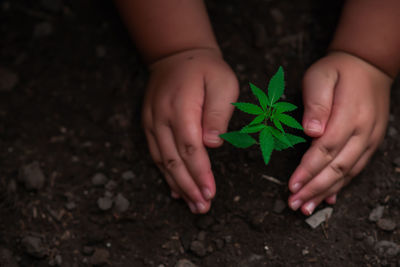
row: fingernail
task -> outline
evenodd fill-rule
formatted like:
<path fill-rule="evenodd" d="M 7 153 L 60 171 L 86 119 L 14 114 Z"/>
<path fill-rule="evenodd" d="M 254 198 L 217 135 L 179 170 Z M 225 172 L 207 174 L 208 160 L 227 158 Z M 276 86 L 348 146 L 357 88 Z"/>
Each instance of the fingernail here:
<path fill-rule="evenodd" d="M 192 213 L 196 213 L 197 212 L 196 207 L 192 202 L 189 202 L 187 203 Z"/>
<path fill-rule="evenodd" d="M 202 191 L 202 193 L 205 199 L 207 200 L 211 200 L 212 196 L 211 192 L 208 188 L 204 188 Z"/>
<path fill-rule="evenodd" d="M 296 193 L 301 187 L 301 183 L 295 183 L 292 187 L 292 193 Z"/>
<path fill-rule="evenodd" d="M 313 120 L 309 121 L 306 128 L 307 128 L 307 130 L 314 132 L 319 132 L 317 133 L 321 132 L 322 128 L 322 126 L 320 122 L 321 121 L 316 120 Z"/>
<path fill-rule="evenodd" d="M 311 215 L 313 212 L 315 208 L 315 203 L 313 202 L 311 202 L 307 204 L 305 208 L 307 215 Z"/>
<path fill-rule="evenodd" d="M 221 142 L 221 138 L 219 136 L 220 132 L 215 130 L 211 130 L 213 131 L 209 131 L 205 133 L 205 138 L 204 136 L 205 141 L 208 141 L 206 142 L 217 144 Z"/>
<path fill-rule="evenodd" d="M 290 203 L 290 207 L 294 210 L 296 210 L 302 205 L 302 201 L 298 199 L 299 200 L 296 200 Z"/>
<path fill-rule="evenodd" d="M 203 203 L 199 202 L 195 205 L 197 206 L 197 210 L 200 212 L 204 211 L 205 209 L 205 205 Z"/>

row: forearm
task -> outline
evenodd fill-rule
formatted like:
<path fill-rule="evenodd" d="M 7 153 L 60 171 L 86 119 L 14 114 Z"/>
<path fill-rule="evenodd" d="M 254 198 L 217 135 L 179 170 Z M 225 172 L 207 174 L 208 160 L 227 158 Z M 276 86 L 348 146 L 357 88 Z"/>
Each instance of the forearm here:
<path fill-rule="evenodd" d="M 329 49 L 331 51 L 342 51 L 350 53 L 357 56 L 374 65 L 394 78 L 400 71 L 400 0 L 348 0 L 343 9 L 342 15 L 333 40 Z"/>
<path fill-rule="evenodd" d="M 220 52 L 214 36 L 204 4 L 202 0 L 115 0 L 116 3 L 131 35 L 142 54 L 145 60 L 149 64 L 161 58 L 183 51 L 191 49 L 206 48 L 214 49 Z"/>

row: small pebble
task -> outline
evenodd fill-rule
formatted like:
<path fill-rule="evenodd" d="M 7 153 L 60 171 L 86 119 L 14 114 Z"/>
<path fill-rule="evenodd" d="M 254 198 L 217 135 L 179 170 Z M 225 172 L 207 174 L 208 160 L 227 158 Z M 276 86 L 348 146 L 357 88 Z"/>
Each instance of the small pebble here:
<path fill-rule="evenodd" d="M 105 185 L 105 188 L 110 191 L 112 191 L 116 189 L 117 185 L 117 183 L 115 181 L 111 180 Z"/>
<path fill-rule="evenodd" d="M 393 220 L 389 219 L 380 219 L 379 221 L 378 219 L 377 225 L 379 228 L 385 231 L 391 231 L 395 230 L 396 226 L 396 224 Z"/>
<path fill-rule="evenodd" d="M 378 205 L 373 209 L 369 215 L 369 221 L 373 222 L 377 222 L 378 220 L 382 218 L 384 211 L 385 207 L 380 205 Z"/>
<path fill-rule="evenodd" d="M 108 178 L 102 173 L 96 173 L 92 178 L 92 184 L 95 186 L 102 186 L 106 184 L 108 180 Z"/>
<path fill-rule="evenodd" d="M 202 241 L 204 241 L 206 237 L 206 232 L 204 231 L 200 231 L 197 236 L 197 240 Z"/>
<path fill-rule="evenodd" d="M 23 238 L 21 242 L 23 247 L 24 247 L 25 252 L 35 258 L 41 259 L 42 258 L 46 255 L 47 250 L 45 246 L 43 244 L 41 238 L 34 236 L 27 236 Z"/>
<path fill-rule="evenodd" d="M 398 131 L 392 126 L 391 125 L 388 129 L 388 136 L 392 137 L 393 138 L 397 136 L 398 135 Z"/>
<path fill-rule="evenodd" d="M 115 205 L 115 209 L 118 213 L 122 213 L 128 210 L 130 205 L 130 202 L 120 193 L 115 197 L 114 201 Z"/>
<path fill-rule="evenodd" d="M 190 250 L 196 255 L 200 257 L 203 257 L 207 254 L 206 249 L 203 242 L 196 240 L 191 243 Z"/>
<path fill-rule="evenodd" d="M 90 256 L 90 261 L 92 265 L 103 265 L 108 263 L 109 261 L 110 253 L 106 250 L 101 248 L 97 248 L 91 257 Z"/>
<path fill-rule="evenodd" d="M 273 207 L 273 211 L 278 214 L 282 213 L 286 207 L 286 202 L 282 200 L 278 199 L 279 200 L 276 200 Z"/>
<path fill-rule="evenodd" d="M 17 74 L 7 69 L 3 68 L 0 67 L 0 92 L 5 91 L 10 91 L 18 84 L 19 80 L 19 78 Z"/>
<path fill-rule="evenodd" d="M 390 241 L 383 240 L 378 242 L 377 242 L 375 246 L 375 250 L 377 251 L 380 256 L 387 256 L 392 257 L 397 256 L 400 252 L 400 245 Z"/>
<path fill-rule="evenodd" d="M 372 246 L 375 244 L 375 239 L 371 236 L 367 236 L 364 240 L 364 241 L 366 245 L 371 247 Z"/>
<path fill-rule="evenodd" d="M 111 198 L 107 197 L 102 197 L 98 199 L 97 203 L 99 208 L 104 211 L 109 210 L 112 206 L 113 202 Z"/>
<path fill-rule="evenodd" d="M 197 267 L 197 265 L 196 265 L 187 259 L 182 259 L 178 261 L 175 265 L 175 267 Z"/>
<path fill-rule="evenodd" d="M 65 204 L 65 208 L 70 211 L 74 210 L 76 207 L 76 206 L 75 202 L 71 201 L 72 202 L 69 202 Z"/>
<path fill-rule="evenodd" d="M 135 178 L 135 173 L 134 175 L 133 171 L 125 171 L 122 175 L 122 179 L 126 180 L 127 181 L 131 180 Z"/>
<path fill-rule="evenodd" d="M 100 45 L 96 46 L 96 56 L 99 58 L 103 58 L 106 54 L 106 49 L 103 45 Z"/>
<path fill-rule="evenodd" d="M 36 162 L 36 161 L 32 163 L 24 166 L 19 170 L 19 173 L 18 180 L 24 183 L 26 189 L 31 190 L 37 190 L 41 189 L 44 185 L 45 179 L 45 177 L 40 167 L 38 162 Z"/>

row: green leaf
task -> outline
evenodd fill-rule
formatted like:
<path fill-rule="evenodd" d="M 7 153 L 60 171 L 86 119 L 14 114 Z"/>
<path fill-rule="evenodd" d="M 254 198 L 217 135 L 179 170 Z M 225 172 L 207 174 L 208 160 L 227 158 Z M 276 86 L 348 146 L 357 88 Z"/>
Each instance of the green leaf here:
<path fill-rule="evenodd" d="M 239 131 L 242 133 L 256 133 L 260 131 L 266 127 L 266 125 L 262 124 L 258 124 L 254 125 L 248 125 L 244 127 Z"/>
<path fill-rule="evenodd" d="M 262 115 L 258 115 L 254 120 L 249 123 L 249 125 L 250 125 L 258 124 L 264 121 L 266 117 L 265 114 L 260 114 Z"/>
<path fill-rule="evenodd" d="M 257 143 L 257 141 L 246 133 L 242 133 L 235 131 L 234 132 L 230 132 L 219 135 L 221 138 L 230 143 L 236 147 L 241 148 L 247 148 Z"/>
<path fill-rule="evenodd" d="M 256 96 L 259 101 L 261 107 L 264 111 L 268 108 L 267 107 L 269 101 L 267 96 L 263 91 L 253 84 L 251 83 L 249 83 L 253 94 Z"/>
<path fill-rule="evenodd" d="M 254 115 L 259 115 L 263 113 L 263 111 L 259 106 L 249 103 L 238 102 L 236 103 L 231 103 L 240 110 L 246 113 Z"/>
<path fill-rule="evenodd" d="M 285 135 L 288 140 L 289 140 L 292 145 L 293 146 L 299 143 L 307 142 L 306 141 L 304 138 L 290 134 L 286 133 Z M 288 148 L 289 146 L 286 144 L 280 141 L 276 138 L 274 140 L 274 149 L 280 151 Z"/>
<path fill-rule="evenodd" d="M 276 112 L 279 113 L 281 113 L 295 110 L 296 108 L 297 110 L 297 106 L 294 105 L 288 102 L 278 102 L 274 104 L 273 107 L 276 108 Z"/>
<path fill-rule="evenodd" d="M 292 117 L 286 114 L 279 113 L 281 114 L 275 114 L 274 118 L 278 119 L 280 122 L 290 127 L 295 128 L 301 130 L 303 130 L 303 127 Z"/>
<path fill-rule="evenodd" d="M 261 132 L 259 137 L 259 141 L 262 153 L 263 158 L 266 165 L 268 164 L 271 156 L 271 154 L 274 148 L 274 141 L 273 137 L 268 129 L 269 128 L 264 128 Z"/>
<path fill-rule="evenodd" d="M 281 142 L 288 146 L 288 147 L 292 147 L 292 145 L 288 139 L 285 134 L 274 128 L 269 126 L 268 128 L 271 132 L 273 136 Z"/>
<path fill-rule="evenodd" d="M 280 130 L 280 131 L 284 133 L 284 130 L 279 120 L 280 119 L 274 118 L 272 120 L 276 128 Z"/>
<path fill-rule="evenodd" d="M 280 66 L 278 70 L 274 76 L 271 79 L 268 85 L 268 97 L 270 105 L 272 105 L 283 95 L 285 82 L 284 81 L 284 75 L 283 68 Z"/>
<path fill-rule="evenodd" d="M 302 137 L 290 134 L 286 134 L 287 139 L 289 140 L 292 145 L 296 145 L 297 144 L 306 142 L 307 141 L 303 138 Z"/>

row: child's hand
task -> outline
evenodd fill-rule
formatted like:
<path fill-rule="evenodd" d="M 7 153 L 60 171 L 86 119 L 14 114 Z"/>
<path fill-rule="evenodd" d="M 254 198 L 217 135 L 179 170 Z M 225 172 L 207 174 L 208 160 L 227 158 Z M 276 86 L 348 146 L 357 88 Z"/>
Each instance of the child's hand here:
<path fill-rule="evenodd" d="M 216 190 L 210 162 L 205 146 L 212 147 L 218 147 L 223 143 L 218 135 L 225 132 L 233 110 L 231 103 L 236 101 L 238 94 L 238 82 L 233 72 L 223 59 L 218 51 L 210 49 L 198 49 L 182 52 L 160 60 L 150 66 L 151 74 L 143 108 L 143 124 L 152 157 L 155 162 L 163 173 L 171 189 L 173 198 L 183 197 L 193 213 L 204 213 L 208 211 Z"/>
<path fill-rule="evenodd" d="M 338 191 L 363 169 L 383 138 L 385 131 L 388 117 L 390 88 L 392 80 L 389 76 L 363 60 L 349 54 L 338 52 L 333 52 L 310 67 L 304 78 L 303 95 L 305 110 L 303 120 L 303 124 L 306 134 L 314 138 L 312 145 L 303 157 L 300 164 L 291 176 L 289 183 L 289 188 L 292 193 L 289 199 L 289 205 L 294 210 L 300 208 L 304 214 L 310 215 L 318 204 L 325 200 L 330 204 L 335 204 Z"/>

